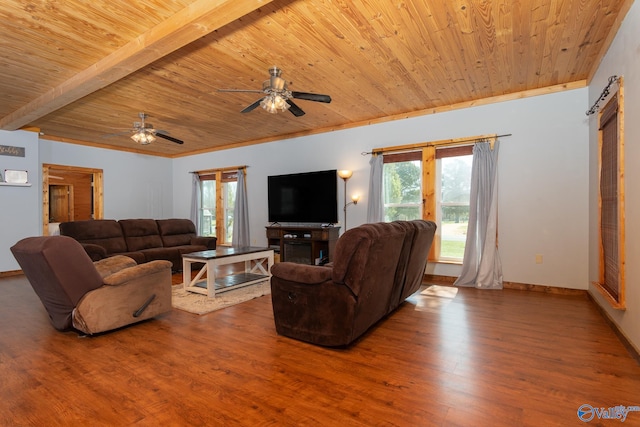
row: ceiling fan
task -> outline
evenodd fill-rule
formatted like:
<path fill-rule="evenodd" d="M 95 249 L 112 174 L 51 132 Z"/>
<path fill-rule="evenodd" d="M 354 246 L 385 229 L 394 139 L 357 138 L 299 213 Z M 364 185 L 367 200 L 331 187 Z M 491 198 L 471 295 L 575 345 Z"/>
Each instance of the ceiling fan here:
<path fill-rule="evenodd" d="M 110 135 L 109 136 L 131 133 L 131 138 L 137 143 L 144 145 L 150 144 L 156 140 L 156 136 L 173 142 L 179 144 L 184 144 L 182 140 L 169 136 L 166 131 L 155 129 L 152 124 L 144 122 L 148 116 L 145 112 L 138 113 L 140 120 L 133 123 L 133 128 L 128 131 Z"/>
<path fill-rule="evenodd" d="M 284 111 L 289 110 L 294 116 L 299 117 L 306 113 L 291 100 L 294 99 L 299 99 L 317 102 L 331 103 L 331 98 L 329 95 L 292 91 L 288 90 L 286 81 L 281 76 L 282 70 L 274 66 L 269 69 L 270 76 L 269 80 L 264 80 L 262 90 L 224 89 L 218 89 L 219 92 L 240 92 L 265 93 L 264 97 L 256 101 L 241 111 L 241 113 L 247 113 L 253 110 L 259 105 L 268 112 L 274 114 L 280 111 Z"/>

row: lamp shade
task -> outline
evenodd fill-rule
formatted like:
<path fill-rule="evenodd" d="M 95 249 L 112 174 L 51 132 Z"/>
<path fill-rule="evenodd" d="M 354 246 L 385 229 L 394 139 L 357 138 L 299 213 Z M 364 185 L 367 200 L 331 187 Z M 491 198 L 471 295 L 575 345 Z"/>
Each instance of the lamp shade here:
<path fill-rule="evenodd" d="M 339 177 L 345 180 L 349 179 L 352 175 L 353 172 L 350 170 L 339 170 L 338 173 Z"/>

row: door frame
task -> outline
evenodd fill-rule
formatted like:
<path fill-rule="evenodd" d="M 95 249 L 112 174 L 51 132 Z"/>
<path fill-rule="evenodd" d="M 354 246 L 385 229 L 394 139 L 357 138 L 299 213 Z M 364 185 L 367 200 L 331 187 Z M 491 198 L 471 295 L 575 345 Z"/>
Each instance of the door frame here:
<path fill-rule="evenodd" d="M 83 173 L 92 175 L 93 188 L 93 219 L 103 219 L 104 212 L 103 187 L 103 170 L 99 169 L 50 164 L 43 163 L 42 168 L 42 192 L 43 214 L 43 229 L 42 227 L 43 236 L 49 235 L 49 195 L 50 173 L 51 170 L 62 173 L 67 172 Z"/>

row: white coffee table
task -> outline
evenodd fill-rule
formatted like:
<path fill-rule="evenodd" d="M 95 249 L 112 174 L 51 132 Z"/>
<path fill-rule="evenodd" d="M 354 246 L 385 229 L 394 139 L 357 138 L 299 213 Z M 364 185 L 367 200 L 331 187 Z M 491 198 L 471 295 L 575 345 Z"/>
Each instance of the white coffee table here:
<path fill-rule="evenodd" d="M 216 293 L 220 293 L 269 280 L 271 276 L 270 271 L 274 261 L 274 249 L 259 247 L 219 247 L 216 249 L 190 253 L 182 255 L 183 265 L 183 288 L 188 291 L 206 295 L 211 298 L 215 297 Z M 216 278 L 216 266 L 245 262 L 244 272 L 236 273 Z M 199 272 L 192 279 L 192 263 L 204 263 Z M 206 278 L 202 278 L 206 273 Z"/>

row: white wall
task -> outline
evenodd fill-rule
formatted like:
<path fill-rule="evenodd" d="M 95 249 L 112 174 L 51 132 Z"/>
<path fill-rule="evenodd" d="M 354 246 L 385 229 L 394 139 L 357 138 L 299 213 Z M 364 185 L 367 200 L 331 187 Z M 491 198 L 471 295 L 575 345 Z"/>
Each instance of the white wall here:
<path fill-rule="evenodd" d="M 640 130 L 640 56 L 640 42 L 637 29 L 640 25 L 640 3 L 635 2 L 632 6 L 593 79 L 589 88 L 589 105 L 596 101 L 611 75 L 624 76 L 624 97 L 625 181 L 625 197 L 626 305 L 626 311 L 614 310 L 593 286 L 588 290 L 639 352 L 640 350 L 640 262 L 640 224 L 636 220 L 640 215 Z M 599 258 L 598 231 L 598 137 L 596 114 L 590 120 L 589 132 L 590 148 L 590 221 L 589 225 L 590 237 L 590 249 L 589 253 L 590 267 L 589 273 L 590 281 L 598 281 Z"/>
<path fill-rule="evenodd" d="M 0 272 L 19 270 L 19 266 L 10 252 L 10 247 L 23 237 L 42 235 L 42 182 L 41 171 L 43 163 L 101 169 L 104 177 L 104 217 L 113 219 L 134 218 L 170 218 L 173 213 L 173 186 L 170 159 L 45 140 L 39 140 L 37 133 L 20 131 L 10 132 L 0 131 L 0 145 L 22 146 L 27 148 L 25 158 L 4 156 L 0 156 L 0 169 L 21 169 L 28 170 L 32 187 L 0 187 Z"/>
<path fill-rule="evenodd" d="M 104 218 L 114 219 L 137 218 L 156 218 L 160 219 L 171 217 L 173 210 L 173 188 L 171 168 L 171 159 L 106 149 L 95 148 L 74 144 L 63 143 L 46 140 L 40 140 L 40 151 L 41 163 L 102 169 L 104 181 Z"/>
<path fill-rule="evenodd" d="M 348 228 L 365 223 L 368 195 L 369 157 L 360 154 L 374 148 L 491 133 L 512 133 L 501 141 L 499 184 L 499 240 L 505 281 L 584 289 L 588 287 L 588 193 L 588 123 L 584 113 L 587 107 L 587 88 L 559 93 L 317 135 L 175 159 L 168 159 L 43 140 L 29 132 L 4 132 L 0 134 L 6 146 L 18 136 L 31 144 L 34 154 L 28 149 L 26 159 L 5 158 L 28 163 L 27 169 L 33 169 L 37 182 L 30 188 L 3 188 L 2 196 L 16 193 L 23 201 L 11 207 L 17 220 L 11 225 L 5 222 L 0 228 L 2 234 L 0 271 L 16 270 L 17 266 L 8 251 L 9 246 L 23 236 L 40 234 L 41 216 L 40 165 L 46 163 L 104 169 L 105 218 L 166 217 L 189 217 L 191 198 L 191 171 L 245 164 L 249 166 L 247 180 L 253 245 L 266 245 L 267 205 L 266 177 L 270 175 L 328 169 L 352 169 L 355 173 L 348 183 L 348 194 L 361 193 L 361 202 L 348 208 Z M 429 273 L 456 276 L 460 266 L 448 264 L 429 264 Z M 535 264 L 535 254 L 543 255 L 544 264 Z M 340 201 L 343 194 L 341 180 L 338 187 Z"/>
<path fill-rule="evenodd" d="M 38 133 L 22 131 L 13 132 L 0 131 L 0 145 L 25 148 L 25 157 L 0 156 L 0 171 L 4 177 L 4 169 L 24 170 L 28 171 L 28 178 L 32 186 L 26 187 L 0 186 L 0 271 L 11 271 L 19 269 L 18 265 L 10 251 L 10 247 L 22 238 L 39 234 L 41 227 L 40 213 L 42 209 L 38 197 L 41 197 L 41 189 L 39 185 L 41 172 L 38 162 Z"/>
<path fill-rule="evenodd" d="M 348 183 L 348 194 L 360 193 L 363 197 L 359 204 L 348 208 L 348 228 L 365 223 L 368 197 L 369 157 L 360 155 L 374 148 L 493 133 L 514 135 L 502 139 L 499 164 L 499 240 L 505 280 L 509 281 L 581 289 L 588 288 L 588 127 L 585 115 L 588 92 L 586 88 L 548 95 L 500 103 L 305 137 L 175 159 L 173 163 L 174 173 L 174 215 L 188 218 L 190 211 L 190 171 L 246 164 L 252 243 L 266 246 L 265 227 L 267 223 L 267 176 L 271 175 L 328 169 L 352 169 L 355 173 Z M 456 276 L 459 272 L 459 266 L 440 264 L 429 266 L 429 273 Z M 543 264 L 535 264 L 535 254 L 543 254 Z M 340 180 L 339 201 L 344 197 Z"/>

